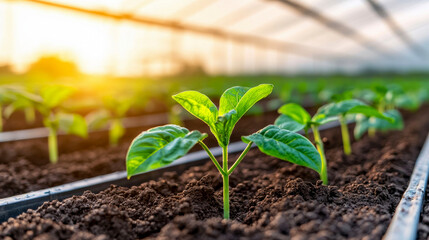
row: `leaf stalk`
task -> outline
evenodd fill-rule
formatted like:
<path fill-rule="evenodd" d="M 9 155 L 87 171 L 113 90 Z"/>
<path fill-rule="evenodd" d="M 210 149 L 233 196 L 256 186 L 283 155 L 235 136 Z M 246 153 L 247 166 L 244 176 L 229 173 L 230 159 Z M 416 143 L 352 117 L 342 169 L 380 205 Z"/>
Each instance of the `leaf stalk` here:
<path fill-rule="evenodd" d="M 227 171 L 228 175 L 232 174 L 232 173 L 238 165 L 244 158 L 245 156 L 251 148 L 251 147 L 253 143 L 254 142 L 250 141 L 247 146 L 243 151 L 231 168 Z"/>
<path fill-rule="evenodd" d="M 58 159 L 58 153 L 57 134 L 57 130 L 52 127 L 50 127 L 48 128 L 49 132 L 48 140 L 49 154 L 49 158 L 51 163 L 57 163 Z"/>
<path fill-rule="evenodd" d="M 217 160 L 207 146 L 200 140 L 199 143 L 202 147 L 207 153 L 214 164 L 218 170 L 222 175 L 225 175 L 226 173 L 222 168 Z"/>
<path fill-rule="evenodd" d="M 343 144 L 344 153 L 347 155 L 350 155 L 351 153 L 351 149 L 350 138 L 348 129 L 346 120 L 344 116 L 340 115 L 339 118 L 339 120 L 341 128 Z"/>
<path fill-rule="evenodd" d="M 312 127 L 314 138 L 316 145 L 318 151 L 320 155 L 322 164 L 321 167 L 321 171 L 320 176 L 322 181 L 324 185 L 328 185 L 327 163 L 326 160 L 324 150 L 323 142 L 320 136 L 319 130 L 317 126 L 313 125 Z"/>

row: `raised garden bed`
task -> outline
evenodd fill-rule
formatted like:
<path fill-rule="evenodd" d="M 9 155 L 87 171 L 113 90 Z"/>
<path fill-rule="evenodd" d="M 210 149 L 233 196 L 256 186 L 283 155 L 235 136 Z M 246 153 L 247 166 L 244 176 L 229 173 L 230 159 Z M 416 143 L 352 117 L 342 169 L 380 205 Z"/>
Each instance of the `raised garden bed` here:
<path fill-rule="evenodd" d="M 60 158 L 58 164 L 50 164 L 48 154 L 47 143 L 47 139 L 38 139 L 5 143 L 0 143 L 0 198 L 2 198 L 59 185 L 112 172 L 125 170 L 125 162 L 124 158 L 128 147 L 133 138 L 142 131 L 148 129 L 151 125 L 144 127 L 137 127 L 128 129 L 126 134 L 119 145 L 115 147 L 109 147 L 107 132 L 100 132 L 92 133 L 88 139 L 83 139 L 73 136 L 60 136 L 59 141 Z M 231 140 L 236 141 L 240 140 L 241 135 L 245 135 L 252 131 L 256 131 L 268 124 L 273 123 L 278 114 L 274 112 L 270 112 L 260 116 L 250 116 L 243 119 L 238 125 L 236 129 L 236 133 Z M 207 132 L 210 131 L 204 124 L 197 120 L 187 120 L 184 125 Z M 206 140 L 209 146 L 215 146 L 215 139 L 211 137 Z M 155 125 L 159 125 L 158 121 Z"/>
<path fill-rule="evenodd" d="M 314 171 L 263 155 L 257 150 L 251 150 L 248 156 L 231 176 L 231 221 L 222 220 L 222 181 L 212 163 L 190 169 L 181 175 L 172 172 L 164 174 L 162 178 L 129 188 L 113 186 L 98 194 L 87 192 L 83 195 L 60 201 L 47 202 L 37 210 L 31 210 L 0 225 L 0 236 L 20 239 L 40 237 L 59 239 L 92 239 L 96 237 L 110 239 L 132 239 L 148 237 L 150 239 L 204 239 L 217 238 L 236 239 L 241 237 L 251 239 L 308 239 L 315 238 L 330 239 L 357 238 L 380 239 L 385 232 L 395 209 L 406 187 L 415 161 L 429 130 L 429 107 L 424 107 L 414 114 L 406 114 L 405 119 L 406 127 L 404 131 L 378 135 L 374 138 L 364 137 L 361 141 L 353 143 L 353 154 L 347 157 L 342 154 L 341 138 L 339 129 L 331 130 L 322 134 L 327 137 L 326 150 L 329 168 L 330 186 L 323 186 Z M 251 129 L 246 129 L 243 135 L 249 133 Z"/>

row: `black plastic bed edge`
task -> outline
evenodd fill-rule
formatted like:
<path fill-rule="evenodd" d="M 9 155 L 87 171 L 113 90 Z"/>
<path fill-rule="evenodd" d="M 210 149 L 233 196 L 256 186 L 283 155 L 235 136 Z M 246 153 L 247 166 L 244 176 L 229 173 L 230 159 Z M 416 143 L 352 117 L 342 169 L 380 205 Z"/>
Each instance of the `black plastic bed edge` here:
<path fill-rule="evenodd" d="M 111 184 L 115 185 L 128 187 L 135 186 L 148 181 L 161 177 L 163 173 L 174 171 L 179 174 L 193 166 L 202 165 L 209 159 L 207 153 L 203 150 L 190 153 L 167 166 L 159 169 L 154 170 L 134 176 L 128 181 L 126 171 L 122 171 L 86 179 L 54 187 L 31 192 L 6 198 L 0 199 L 0 223 L 6 221 L 11 217 L 15 217 L 29 209 L 36 209 L 46 201 L 61 200 L 77 195 L 81 195 L 87 190 L 97 193 L 108 188 Z M 245 149 L 247 144 L 240 142 L 230 143 L 228 150 L 229 153 L 237 153 Z M 332 122 L 322 126 L 319 130 L 325 130 L 339 126 L 339 122 Z M 210 148 L 214 156 L 221 156 L 223 150 L 219 147 Z"/>
<path fill-rule="evenodd" d="M 39 128 L 28 129 L 0 132 L 0 142 L 7 142 L 25 140 L 44 138 L 48 137 L 48 131 L 44 126 Z M 125 128 L 145 127 L 150 126 L 161 124 L 168 122 L 168 113 L 160 113 L 158 114 L 151 114 L 142 116 L 132 117 L 123 118 L 122 121 Z M 102 129 L 98 130 L 94 130 L 89 132 L 100 132 L 107 131 L 107 129 Z M 61 132 L 60 131 L 59 135 L 67 135 Z"/>

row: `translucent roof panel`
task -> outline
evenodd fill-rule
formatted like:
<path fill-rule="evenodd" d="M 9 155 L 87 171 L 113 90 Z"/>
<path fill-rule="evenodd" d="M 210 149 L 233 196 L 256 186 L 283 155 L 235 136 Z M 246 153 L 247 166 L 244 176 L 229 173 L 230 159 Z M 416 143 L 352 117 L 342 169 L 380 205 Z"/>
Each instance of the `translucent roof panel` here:
<path fill-rule="evenodd" d="M 142 67 L 137 68 L 140 64 L 152 61 L 159 62 L 181 60 L 203 65 L 212 72 L 291 71 L 333 71 L 342 67 L 345 69 L 388 68 L 396 69 L 399 62 L 404 69 L 415 67 L 428 69 L 429 43 L 429 17 L 427 13 L 429 2 L 421 0 L 374 0 L 390 17 L 399 29 L 395 29 L 366 1 L 314 0 L 183 0 L 179 1 L 165 0 L 25 0 L 17 3 L 7 2 L 0 3 L 0 12 L 5 18 L 12 14 L 15 22 L 12 34 L 17 43 L 13 48 L 13 61 L 18 62 L 18 58 L 36 55 L 42 48 L 51 53 L 62 47 L 68 51 L 84 65 L 89 63 L 84 60 L 90 58 L 99 59 L 98 70 L 117 64 L 120 73 L 139 74 Z M 34 35 L 33 44 L 25 44 L 30 27 L 44 34 Z M 33 23 L 24 24 L 26 11 L 36 18 Z M 11 30 L 0 32 L 0 42 L 6 42 Z M 87 47 L 73 46 L 74 42 L 80 42 Z M 95 51 L 93 55 L 86 53 L 90 47 Z M 48 33 L 50 26 L 53 32 L 57 28 L 56 35 Z M 57 21 L 51 22 L 43 16 L 49 16 Z M 113 61 L 102 62 L 107 58 L 117 58 Z M 26 60 L 21 63 L 22 67 L 32 61 Z M 69 32 L 63 32 L 62 26 L 68 27 Z M 0 54 L 0 61 L 8 57 Z M 397 32 L 407 35 L 401 38 Z M 78 39 L 80 28 L 83 35 Z M 132 65 L 138 70 L 130 71 Z M 71 21 L 77 26 L 70 26 Z"/>

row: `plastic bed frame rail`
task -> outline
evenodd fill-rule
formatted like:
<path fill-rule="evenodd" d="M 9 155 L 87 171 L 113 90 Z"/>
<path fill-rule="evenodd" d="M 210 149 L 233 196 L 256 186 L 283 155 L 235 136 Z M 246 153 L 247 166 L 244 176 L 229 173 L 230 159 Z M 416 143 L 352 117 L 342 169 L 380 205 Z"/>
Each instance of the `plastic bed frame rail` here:
<path fill-rule="evenodd" d="M 49 136 L 48 130 L 44 126 L 39 128 L 28 129 L 2 132 L 0 132 L 0 142 L 9 142 L 14 141 L 36 139 L 41 138 L 45 138 Z M 135 117 L 131 117 L 123 118 L 122 121 L 125 128 L 129 128 L 142 127 L 152 126 L 162 124 L 168 122 L 168 113 L 160 113 L 158 114 L 150 114 L 142 116 Z M 100 132 L 108 130 L 106 129 L 99 130 L 91 131 L 92 132 Z M 59 132 L 59 135 L 66 135 L 65 133 Z"/>
<path fill-rule="evenodd" d="M 417 236 L 418 226 L 427 184 L 429 172 L 429 134 L 416 162 L 414 168 L 408 187 L 404 193 L 400 202 L 396 209 L 388 229 L 382 240 L 411 240 L 416 239 Z"/>

